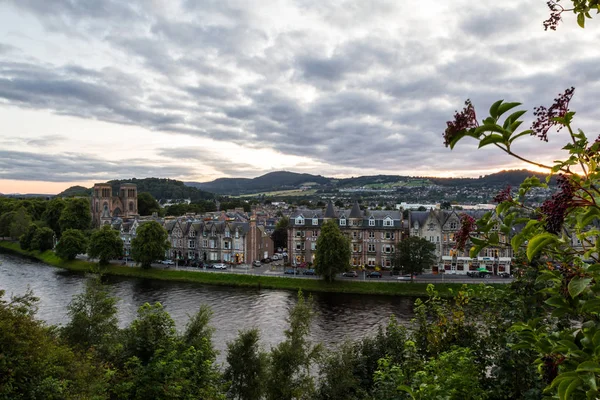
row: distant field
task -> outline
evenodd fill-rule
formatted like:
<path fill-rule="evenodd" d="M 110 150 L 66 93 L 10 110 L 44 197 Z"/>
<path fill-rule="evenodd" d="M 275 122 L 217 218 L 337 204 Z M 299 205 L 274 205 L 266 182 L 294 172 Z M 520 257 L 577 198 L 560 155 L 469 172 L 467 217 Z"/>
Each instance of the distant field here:
<path fill-rule="evenodd" d="M 234 197 L 244 198 L 247 197 L 254 197 L 263 195 L 266 197 L 290 196 L 308 196 L 316 194 L 316 190 L 314 189 L 307 190 L 291 189 L 292 190 L 287 190 L 267 192 L 263 192 L 250 194 L 246 194 L 238 196 L 231 196 Z"/>
<path fill-rule="evenodd" d="M 381 183 L 366 184 L 365 187 L 375 189 L 390 189 L 400 187 L 413 187 L 427 185 L 431 184 L 430 180 L 424 179 L 414 179 L 416 180 Z"/>

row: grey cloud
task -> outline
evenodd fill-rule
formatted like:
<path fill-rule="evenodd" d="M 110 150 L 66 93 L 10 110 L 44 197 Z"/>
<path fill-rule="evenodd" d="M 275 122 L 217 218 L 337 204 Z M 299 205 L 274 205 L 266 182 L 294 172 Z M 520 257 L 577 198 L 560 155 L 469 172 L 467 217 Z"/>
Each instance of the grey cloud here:
<path fill-rule="evenodd" d="M 180 159 L 195 162 L 214 169 L 222 174 L 226 176 L 245 177 L 253 177 L 269 171 L 260 168 L 248 163 L 242 162 L 234 155 L 224 154 L 217 154 L 206 152 L 205 149 L 195 147 L 187 148 L 170 148 L 159 150 L 157 154 L 165 158 L 176 159 Z"/>
<path fill-rule="evenodd" d="M 103 160 L 90 155 L 69 153 L 53 154 L 55 155 L 14 151 L 0 150 L 0 179 L 8 179 L 32 181 L 67 182 L 75 181 L 121 179 L 132 177 L 153 177 L 176 176 L 182 177 L 193 176 L 194 171 L 187 166 L 158 165 L 144 160 L 128 160 L 127 168 L 123 168 L 122 163 Z"/>
<path fill-rule="evenodd" d="M 25 143 L 30 146 L 39 147 L 45 147 L 53 145 L 67 140 L 66 136 L 60 135 L 47 135 L 36 138 L 25 139 Z"/>

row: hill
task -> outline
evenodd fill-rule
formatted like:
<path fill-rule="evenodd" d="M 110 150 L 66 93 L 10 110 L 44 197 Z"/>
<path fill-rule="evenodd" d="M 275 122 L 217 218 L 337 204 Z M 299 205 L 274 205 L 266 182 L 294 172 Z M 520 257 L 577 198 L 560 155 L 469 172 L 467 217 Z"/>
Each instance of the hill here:
<path fill-rule="evenodd" d="M 187 186 L 181 181 L 171 179 L 159 178 L 147 178 L 141 179 L 134 178 L 126 180 L 113 180 L 108 182 L 112 187 L 113 193 L 117 193 L 120 185 L 126 183 L 133 183 L 137 185 L 138 193 L 147 192 L 158 200 L 163 199 L 191 199 L 192 201 L 209 200 L 214 198 L 213 194 L 193 187 Z M 81 186 L 73 186 L 58 194 L 59 197 L 84 196 L 91 196 L 92 188 L 88 189 Z"/>
<path fill-rule="evenodd" d="M 294 189 L 308 183 L 320 185 L 326 185 L 330 183 L 331 179 L 319 175 L 303 174 L 285 171 L 279 171 L 270 173 L 254 178 L 220 178 L 213 181 L 204 183 L 194 182 L 186 182 L 186 185 L 216 193 L 223 194 L 233 194 L 256 193 L 266 191 L 273 191 L 290 189 Z"/>
<path fill-rule="evenodd" d="M 255 178 L 220 178 L 210 182 L 201 183 L 197 182 L 186 182 L 186 185 L 225 195 L 233 195 L 248 194 L 295 189 L 310 183 L 314 189 L 333 189 L 366 187 L 373 188 L 386 188 L 436 185 L 446 187 L 467 187 L 478 188 L 482 187 L 501 188 L 508 186 L 518 187 L 525 178 L 535 175 L 543 181 L 546 175 L 526 170 L 507 170 L 477 178 L 449 178 L 427 177 L 416 177 L 397 175 L 383 175 L 363 176 L 347 178 L 328 178 L 320 175 L 302 174 L 284 171 L 274 172 Z"/>

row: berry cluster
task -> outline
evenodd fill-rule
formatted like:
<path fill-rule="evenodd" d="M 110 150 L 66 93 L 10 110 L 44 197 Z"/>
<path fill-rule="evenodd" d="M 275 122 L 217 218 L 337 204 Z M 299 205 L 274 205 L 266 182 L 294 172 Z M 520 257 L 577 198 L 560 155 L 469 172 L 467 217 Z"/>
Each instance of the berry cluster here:
<path fill-rule="evenodd" d="M 547 232 L 555 234 L 559 233 L 563 225 L 566 214 L 569 208 L 573 207 L 573 198 L 576 191 L 576 187 L 573 183 L 567 176 L 560 174 L 557 178 L 557 183 L 559 187 L 559 191 L 543 203 L 540 210 L 545 221 L 545 228 Z"/>
<path fill-rule="evenodd" d="M 531 126 L 532 135 L 537 136 L 542 140 L 548 142 L 547 133 L 551 127 L 559 125 L 558 130 L 559 130 L 563 127 L 557 121 L 553 120 L 558 117 L 564 117 L 569 110 L 568 107 L 571 99 L 574 93 L 575 88 L 571 87 L 562 94 L 559 94 L 558 98 L 554 99 L 554 104 L 548 108 L 542 106 L 534 108 L 534 116 L 537 118 Z"/>
<path fill-rule="evenodd" d="M 564 10 L 564 8 L 558 4 L 558 0 L 556 1 L 549 1 L 546 3 L 551 12 L 549 18 L 543 22 L 544 28 L 546 30 L 550 29 L 555 31 L 558 25 L 561 20 L 561 14 Z"/>
<path fill-rule="evenodd" d="M 467 214 L 461 214 L 460 219 L 460 223 L 461 223 L 459 231 L 455 235 L 456 244 L 456 248 L 463 251 L 469 238 L 471 232 L 475 231 L 476 221 L 474 218 Z"/>
<path fill-rule="evenodd" d="M 470 100 L 465 101 L 465 108 L 460 112 L 456 111 L 453 121 L 447 121 L 447 127 L 443 135 L 444 139 L 444 143 L 447 148 L 457 134 L 467 129 L 478 127 L 479 125 L 476 118 L 475 110 Z"/>
<path fill-rule="evenodd" d="M 513 201 L 513 199 L 511 195 L 511 186 L 509 185 L 504 189 L 502 190 L 494 197 L 493 202 L 497 203 L 501 203 L 505 201 Z"/>

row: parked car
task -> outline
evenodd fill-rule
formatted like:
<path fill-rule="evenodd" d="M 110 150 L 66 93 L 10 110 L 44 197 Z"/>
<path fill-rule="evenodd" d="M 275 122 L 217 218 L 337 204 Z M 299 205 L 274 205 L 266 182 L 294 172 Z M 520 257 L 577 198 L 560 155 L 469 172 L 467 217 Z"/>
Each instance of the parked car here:
<path fill-rule="evenodd" d="M 382 276 L 381 272 L 375 271 L 368 273 L 367 276 L 369 278 L 382 278 Z"/>
<path fill-rule="evenodd" d="M 213 268 L 218 269 L 226 270 L 227 269 L 227 265 L 223 263 L 218 263 L 213 265 Z"/>
<path fill-rule="evenodd" d="M 257 260 L 256 260 L 254 261 L 253 261 L 252 265 L 255 267 L 261 267 L 262 263 L 261 265 L 261 261 Z"/>
<path fill-rule="evenodd" d="M 492 274 L 492 272 L 485 270 L 479 270 L 477 271 L 469 271 L 467 272 L 467 276 L 474 278 L 491 278 Z"/>
<path fill-rule="evenodd" d="M 296 269 L 286 269 L 284 272 L 284 274 L 299 275 L 300 273 L 301 272 Z"/>
<path fill-rule="evenodd" d="M 358 275 L 356 271 L 347 271 L 343 273 L 342 276 L 347 277 L 357 277 Z"/>
<path fill-rule="evenodd" d="M 511 278 L 512 276 L 513 275 L 507 272 L 503 272 L 499 274 L 502 278 Z"/>
<path fill-rule="evenodd" d="M 175 262 L 173 260 L 167 259 L 168 260 L 163 260 L 162 259 L 161 264 L 166 265 L 175 265 Z"/>
<path fill-rule="evenodd" d="M 396 278 L 397 280 L 406 281 L 410 281 L 414 279 L 410 274 L 406 275 L 403 275 L 399 276 Z"/>
<path fill-rule="evenodd" d="M 259 261 L 261 261 L 261 263 L 270 263 L 272 260 L 271 259 L 267 257 L 268 258 L 265 258 Z"/>
<path fill-rule="evenodd" d="M 273 254 L 271 258 L 272 261 L 276 261 L 280 259 L 279 258 L 278 254 Z"/>
<path fill-rule="evenodd" d="M 316 275 L 315 269 L 308 269 L 303 272 L 304 275 Z"/>

